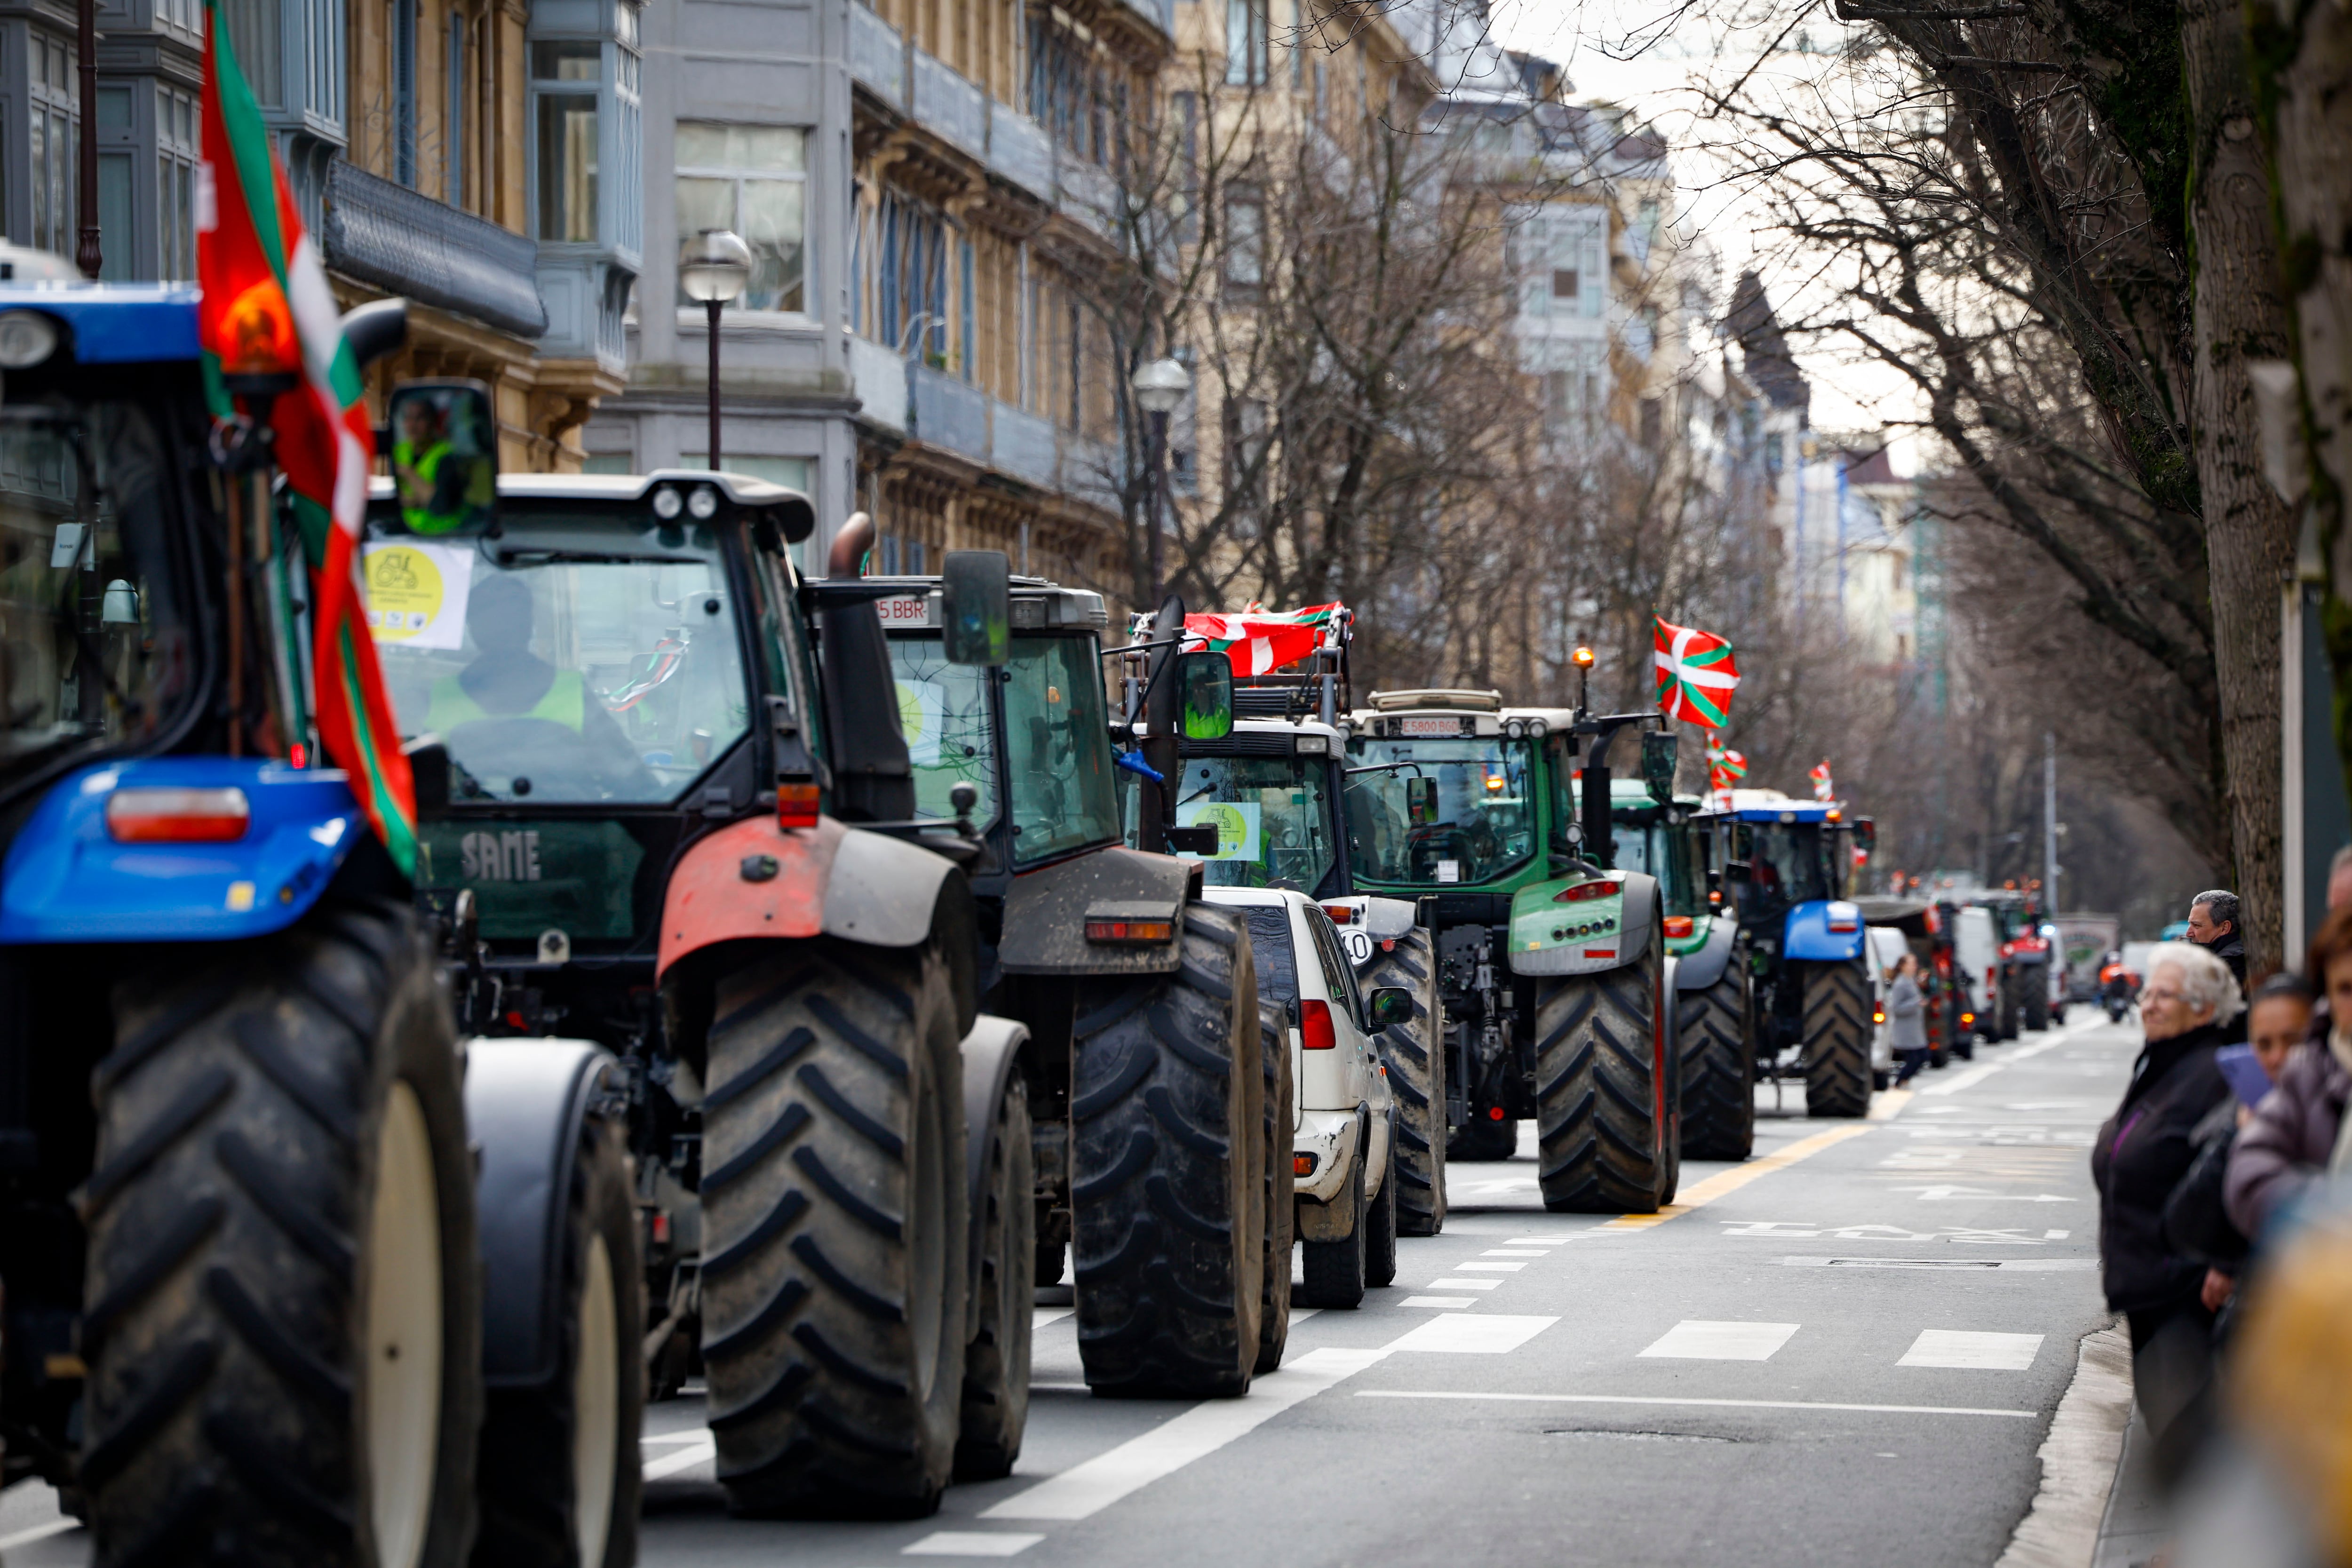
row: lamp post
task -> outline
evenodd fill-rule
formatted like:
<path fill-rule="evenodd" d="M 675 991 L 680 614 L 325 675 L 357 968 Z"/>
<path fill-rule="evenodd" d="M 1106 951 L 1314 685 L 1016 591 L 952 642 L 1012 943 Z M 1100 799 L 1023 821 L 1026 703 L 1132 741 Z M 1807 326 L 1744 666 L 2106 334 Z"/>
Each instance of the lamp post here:
<path fill-rule="evenodd" d="M 709 346 L 708 396 L 708 443 L 709 468 L 715 472 L 721 468 L 719 360 L 720 312 L 725 305 L 741 295 L 750 279 L 752 259 L 747 244 L 737 235 L 726 229 L 704 229 L 682 247 L 679 260 L 680 287 L 688 298 L 703 302 L 707 312 Z"/>
<path fill-rule="evenodd" d="M 1136 402 L 1147 416 L 1147 467 L 1149 477 L 1147 513 L 1150 603 L 1156 608 L 1165 593 L 1161 511 L 1165 476 L 1166 437 L 1171 416 L 1191 392 L 1191 378 L 1183 364 L 1172 358 L 1162 358 L 1139 367 L 1130 382 Z"/>

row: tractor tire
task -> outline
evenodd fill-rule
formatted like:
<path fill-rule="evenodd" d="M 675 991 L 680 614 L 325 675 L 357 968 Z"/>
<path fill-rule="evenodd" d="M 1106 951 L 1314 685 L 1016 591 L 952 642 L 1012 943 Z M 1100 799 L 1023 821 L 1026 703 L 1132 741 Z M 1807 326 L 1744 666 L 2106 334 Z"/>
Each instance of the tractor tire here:
<path fill-rule="evenodd" d="M 1746 1161 L 1753 1152 L 1755 1104 L 1755 1054 L 1748 988 L 1741 973 L 1729 969 L 1713 986 L 1677 994 L 1682 1079 L 1682 1152 L 1693 1159 Z"/>
<path fill-rule="evenodd" d="M 1253 953 L 1238 913 L 1195 902 L 1186 907 L 1176 973 L 1086 984 L 1079 993 L 1074 1035 L 1072 1186 L 1078 1344 L 1087 1386 L 1102 1395 L 1192 1398 L 1237 1395 L 1246 1390 L 1260 1352 L 1265 1201 L 1262 1038 Z"/>
<path fill-rule="evenodd" d="M 2052 1025 L 2052 1013 L 2046 974 L 2037 976 L 2029 971 L 2030 988 L 2024 1000 L 2023 1023 L 2026 1029 L 2036 1031 L 2047 1030 Z"/>
<path fill-rule="evenodd" d="M 91 1079 L 99 1118 L 93 1169 L 82 1194 L 89 1241 L 79 1352 L 88 1367 L 80 1481 L 99 1567 L 205 1560 L 287 1568 L 457 1568 L 475 1536 L 477 1436 L 482 1415 L 479 1264 L 458 1052 L 437 962 L 411 912 L 394 905 L 331 900 L 284 931 L 255 941 L 126 951 L 113 1000 L 117 1045 Z"/>
<path fill-rule="evenodd" d="M 1451 1161 L 1477 1162 L 1506 1161 L 1516 1157 L 1519 1131 L 1519 1119 L 1507 1117 L 1497 1120 L 1474 1114 L 1462 1129 L 1451 1134 L 1446 1142 L 1446 1158 Z"/>
<path fill-rule="evenodd" d="M 1672 1128 L 1664 1101 L 1662 939 L 1654 931 L 1645 955 L 1630 964 L 1598 973 L 1542 980 L 1537 993 L 1538 1085 L 1540 1144 L 1539 1183 L 1546 1207 L 1555 1212 L 1653 1213 L 1659 1208 L 1670 1162 Z"/>
<path fill-rule="evenodd" d="M 1307 1240 L 1301 1245 L 1302 1275 L 1297 1296 L 1307 1305 L 1319 1309 L 1352 1310 L 1361 1305 L 1368 1284 L 1367 1208 L 1364 1161 L 1360 1155 L 1351 1169 L 1342 1200 L 1351 1205 L 1354 1221 L 1347 1237 L 1338 1240 Z"/>
<path fill-rule="evenodd" d="M 1291 1257 L 1295 1233 L 1294 1109 L 1296 1097 L 1286 1029 L 1278 1014 L 1261 1006 L 1261 1034 L 1265 1103 L 1262 1121 L 1265 1131 L 1265 1196 L 1258 1352 L 1252 1374 L 1259 1375 L 1277 1370 L 1286 1352 L 1292 1289 Z"/>
<path fill-rule="evenodd" d="M 1444 1173 L 1448 1141 L 1443 1016 L 1431 936 L 1418 926 L 1389 948 L 1377 951 L 1361 977 L 1362 989 L 1400 985 L 1413 994 L 1413 1018 L 1410 1024 L 1387 1026 L 1380 1034 L 1381 1051 L 1398 1104 L 1398 1228 L 1402 1235 L 1423 1237 L 1440 1234 L 1447 1211 Z"/>
<path fill-rule="evenodd" d="M 1862 962 L 1811 962 L 1802 964 L 1804 1049 L 1807 1115 L 1818 1118 L 1857 1118 L 1867 1114 L 1870 1098 L 1870 994 L 1868 975 Z"/>
<path fill-rule="evenodd" d="M 1368 1286 L 1384 1288 L 1393 1283 L 1397 1270 L 1397 1244 L 1400 1218 L 1397 1144 L 1392 1130 L 1385 1172 L 1379 1194 L 1372 1199 L 1362 1227 L 1364 1234 L 1365 1280 Z"/>
<path fill-rule="evenodd" d="M 1010 1474 L 1023 1445 L 1029 1405 L 1034 1299 L 1034 1268 L 1035 1255 L 1032 1126 L 1025 1083 L 1017 1070 L 1011 1075 L 997 1112 L 985 1199 L 980 1277 L 973 1281 L 973 1333 L 966 1354 L 961 1422 L 953 1474 L 957 1481 L 993 1480 Z"/>
<path fill-rule="evenodd" d="M 1997 1043 L 2016 1039 L 2019 1032 L 2021 1000 L 2018 994 L 2019 987 L 2010 976 L 2002 975 L 1999 984 L 1995 1029 L 1991 1036 Z"/>
<path fill-rule="evenodd" d="M 480 1527 L 472 1559 L 478 1568 L 629 1568 L 635 1563 L 642 1472 L 638 1446 L 645 1392 L 643 1291 L 639 1284 L 637 1217 L 622 1121 L 593 1115 L 584 1121 L 574 1161 L 562 1243 L 557 1374 L 542 1385 L 488 1390 L 480 1446 Z"/>
<path fill-rule="evenodd" d="M 967 1177 L 961 1056 L 946 960 L 935 948 L 896 952 L 823 940 L 762 951 L 715 986 L 704 1113 L 702 1345 L 719 1478 L 738 1514 L 906 1519 L 932 1513 L 950 1476 L 960 1431 L 970 1300 Z"/>

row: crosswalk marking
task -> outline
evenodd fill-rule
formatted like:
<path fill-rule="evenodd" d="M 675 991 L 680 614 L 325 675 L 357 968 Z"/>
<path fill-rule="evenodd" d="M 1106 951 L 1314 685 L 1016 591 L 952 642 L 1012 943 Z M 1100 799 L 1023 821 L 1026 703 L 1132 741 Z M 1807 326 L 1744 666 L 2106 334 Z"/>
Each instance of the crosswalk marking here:
<path fill-rule="evenodd" d="M 1429 1288 L 1434 1289 L 1466 1289 L 1489 1290 L 1496 1288 L 1504 1281 L 1490 1279 L 1454 1278 L 1450 1277 L 1433 1280 Z"/>
<path fill-rule="evenodd" d="M 1901 1366 L 1982 1370 L 2023 1371 L 2031 1369 L 2044 1336 L 2039 1334 L 1924 1330 L 1897 1364 Z"/>
<path fill-rule="evenodd" d="M 1033 1328 L 1042 1328 L 1074 1314 L 1074 1308 L 1065 1307 L 1061 1308 L 1041 1308 L 1033 1310 Z"/>
<path fill-rule="evenodd" d="M 688 1470 L 716 1459 L 715 1443 L 705 1430 L 693 1441 L 682 1445 L 669 1454 L 644 1464 L 642 1473 L 646 1480 L 658 1480 Z"/>
<path fill-rule="evenodd" d="M 1479 1401 L 1729 1408 L 1805 1410 L 2038 1419 L 2040 1411 L 2019 1409 L 1759 1399 L 1566 1394 L 1503 1393 L 1481 1391 L 1360 1390 L 1354 1396 L 1362 1398 Z"/>
<path fill-rule="evenodd" d="M 1550 1256 L 1548 1250 L 1519 1247 L 1502 1247 L 1489 1249 L 1482 1253 L 1481 1257 L 1491 1258 L 1545 1258 Z"/>
<path fill-rule="evenodd" d="M 1465 1309 L 1477 1305 L 1477 1298 L 1469 1297 L 1412 1295 L 1403 1299 L 1401 1306 L 1438 1309 Z"/>
<path fill-rule="evenodd" d="M 1455 1268 L 1460 1270 L 1504 1273 L 1515 1272 L 1524 1269 L 1527 1265 L 1523 1262 L 1491 1262 L 1473 1260 L 1456 1264 Z"/>
<path fill-rule="evenodd" d="M 1512 1352 L 1559 1320 L 1553 1316 L 1531 1316 L 1447 1314 L 1427 1321 L 1386 1347 L 1389 1352 L 1427 1352 L 1445 1353 L 1496 1354 Z"/>
<path fill-rule="evenodd" d="M 935 1532 L 902 1549 L 901 1554 L 983 1557 L 1012 1557 L 1045 1539 L 1042 1533 L 987 1532 L 943 1531 Z"/>
<path fill-rule="evenodd" d="M 1643 1357 L 1765 1362 L 1798 1331 L 1799 1324 L 1685 1320 L 1639 1353 Z"/>

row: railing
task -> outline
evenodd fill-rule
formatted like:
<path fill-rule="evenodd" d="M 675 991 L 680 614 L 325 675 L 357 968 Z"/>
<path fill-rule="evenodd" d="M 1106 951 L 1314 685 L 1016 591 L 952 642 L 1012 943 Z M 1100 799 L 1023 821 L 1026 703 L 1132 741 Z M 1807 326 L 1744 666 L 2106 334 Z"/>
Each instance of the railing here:
<path fill-rule="evenodd" d="M 849 61 L 853 79 L 882 98 L 888 104 L 902 110 L 907 107 L 906 51 L 898 32 L 866 6 L 853 0 L 849 6 Z"/>
<path fill-rule="evenodd" d="M 992 399 L 990 410 L 992 424 L 990 459 L 992 466 L 1001 472 L 1042 489 L 1052 489 L 1055 484 L 1057 454 L 1055 427 L 1050 421 Z"/>
<path fill-rule="evenodd" d="M 1122 210 L 1121 196 L 1117 182 L 1105 168 L 1062 150 L 1057 172 L 1061 212 L 1108 238 L 1116 236 Z"/>
<path fill-rule="evenodd" d="M 535 280 L 537 247 L 533 241 L 336 159 L 329 167 L 324 195 L 321 245 L 327 265 L 349 276 L 418 301 L 466 315 L 520 336 L 537 338 L 545 331 L 549 320 Z"/>
<path fill-rule="evenodd" d="M 1060 434 L 1059 489 L 1066 493 L 1115 512 L 1120 509 L 1119 492 L 1123 480 L 1120 449 L 1113 444 L 1091 440 L 1065 432 Z"/>
<path fill-rule="evenodd" d="M 908 426 L 909 398 L 907 363 L 886 346 L 854 335 L 849 338 L 851 376 L 854 394 L 862 403 L 861 416 L 895 432 L 904 432 Z"/>
<path fill-rule="evenodd" d="M 976 156 L 987 156 L 990 117 L 988 100 L 979 89 L 925 50 L 912 49 L 912 114 Z"/>
<path fill-rule="evenodd" d="M 1050 204 L 1055 195 L 1053 144 L 1044 129 L 1033 119 L 1000 100 L 991 104 L 991 131 L 987 160 L 992 170 Z"/>
<path fill-rule="evenodd" d="M 911 367 L 912 434 L 925 443 L 956 452 L 982 463 L 989 462 L 988 399 L 981 391 L 958 378 L 917 363 Z"/>

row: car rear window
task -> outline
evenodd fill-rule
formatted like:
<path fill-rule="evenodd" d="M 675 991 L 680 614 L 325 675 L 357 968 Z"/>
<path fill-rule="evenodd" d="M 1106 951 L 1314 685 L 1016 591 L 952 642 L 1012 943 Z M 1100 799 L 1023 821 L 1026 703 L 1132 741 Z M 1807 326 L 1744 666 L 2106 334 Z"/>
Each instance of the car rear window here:
<path fill-rule="evenodd" d="M 1244 907 L 1251 938 L 1260 999 L 1289 1004 L 1299 995 L 1288 908 L 1285 905 L 1252 905 Z"/>

